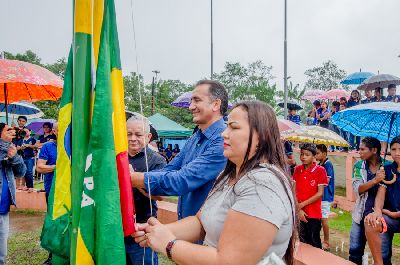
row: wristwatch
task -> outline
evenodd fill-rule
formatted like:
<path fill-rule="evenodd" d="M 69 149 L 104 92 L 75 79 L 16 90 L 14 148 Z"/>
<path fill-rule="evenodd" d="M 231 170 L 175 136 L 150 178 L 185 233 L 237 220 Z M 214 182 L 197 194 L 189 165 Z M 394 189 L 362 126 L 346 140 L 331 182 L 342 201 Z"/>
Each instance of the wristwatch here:
<path fill-rule="evenodd" d="M 175 239 L 169 242 L 168 243 L 166 247 L 166 252 L 167 256 L 171 261 L 172 259 L 172 249 L 175 244 L 177 240 L 178 239 Z"/>

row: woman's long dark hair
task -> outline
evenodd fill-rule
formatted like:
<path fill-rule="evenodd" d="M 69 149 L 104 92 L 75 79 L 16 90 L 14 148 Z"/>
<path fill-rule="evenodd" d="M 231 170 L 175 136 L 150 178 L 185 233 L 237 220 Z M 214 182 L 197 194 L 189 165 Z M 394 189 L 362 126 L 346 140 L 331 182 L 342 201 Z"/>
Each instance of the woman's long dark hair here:
<path fill-rule="evenodd" d="M 228 182 L 244 175 L 254 169 L 259 168 L 261 163 L 266 163 L 275 166 L 278 170 L 273 167 L 269 168 L 277 177 L 283 186 L 291 204 L 293 210 L 296 208 L 296 198 L 293 191 L 292 179 L 288 175 L 286 163 L 277 120 L 276 116 L 272 108 L 268 105 L 259 101 L 244 101 L 235 105 L 232 109 L 239 108 L 247 112 L 250 130 L 248 145 L 244 160 L 237 176 L 236 173 L 236 165 L 228 160 L 227 164 L 224 170 L 217 179 L 214 186 L 214 190 L 218 190 Z M 284 259 L 287 264 L 294 264 L 294 251 L 297 234 L 297 227 L 296 212 L 292 210 L 293 220 L 293 230 Z M 257 132 L 259 140 L 257 149 L 253 157 L 249 158 L 250 149 L 253 141 L 253 132 Z"/>

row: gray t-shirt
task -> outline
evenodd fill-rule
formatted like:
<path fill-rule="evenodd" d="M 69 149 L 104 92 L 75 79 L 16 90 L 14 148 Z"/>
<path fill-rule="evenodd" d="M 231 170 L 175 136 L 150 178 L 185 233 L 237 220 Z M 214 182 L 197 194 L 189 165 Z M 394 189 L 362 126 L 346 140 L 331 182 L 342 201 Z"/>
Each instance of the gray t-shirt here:
<path fill-rule="evenodd" d="M 233 186 L 225 185 L 222 189 L 211 192 L 209 197 L 205 202 L 201 210 L 201 222 L 206 233 L 205 237 L 204 244 L 216 248 L 229 210 L 233 210 L 242 213 L 259 218 L 273 224 L 278 228 L 278 232 L 271 246 L 264 255 L 263 260 L 273 252 L 282 258 L 286 251 L 292 233 L 293 225 L 293 198 L 290 192 L 290 186 L 287 182 L 287 189 L 290 195 L 290 201 L 284 187 L 274 172 L 267 168 L 273 166 L 262 164 L 261 168 L 255 169 L 244 176 Z M 275 171 L 279 171 L 275 166 Z"/>

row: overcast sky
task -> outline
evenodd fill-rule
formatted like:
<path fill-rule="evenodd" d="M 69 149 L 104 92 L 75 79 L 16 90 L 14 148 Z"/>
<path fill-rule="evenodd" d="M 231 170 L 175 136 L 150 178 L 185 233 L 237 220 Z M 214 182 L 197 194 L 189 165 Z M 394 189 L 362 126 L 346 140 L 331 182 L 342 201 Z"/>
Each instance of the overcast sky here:
<path fill-rule="evenodd" d="M 320 65 L 330 58 L 349 73 L 360 70 L 400 75 L 400 0 L 288 0 L 288 74 L 293 82 L 303 84 L 305 80 L 304 71 L 312 67 Z M 177 79 L 192 83 L 210 75 L 210 0 L 133 0 L 139 63 L 139 69 L 147 81 L 151 80 L 153 70 L 160 70 L 162 79 Z M 216 72 L 222 71 L 225 61 L 248 63 L 259 60 L 273 67 L 274 82 L 282 87 L 283 80 L 283 0 L 214 0 L 214 68 Z M 30 49 L 37 53 L 45 63 L 51 63 L 61 57 L 66 57 L 72 38 L 72 1 L 60 0 L 18 0 L 8 1 L 2 0 L 0 4 L 0 50 L 16 53 Z M 124 74 L 136 70 L 130 0 L 115 0 L 122 59 Z"/>

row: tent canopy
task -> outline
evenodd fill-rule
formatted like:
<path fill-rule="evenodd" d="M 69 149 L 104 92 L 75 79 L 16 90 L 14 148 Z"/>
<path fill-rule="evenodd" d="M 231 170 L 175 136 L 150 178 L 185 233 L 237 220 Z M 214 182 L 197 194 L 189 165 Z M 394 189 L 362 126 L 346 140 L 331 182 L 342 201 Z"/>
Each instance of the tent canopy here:
<path fill-rule="evenodd" d="M 158 113 L 157 113 L 148 118 L 159 135 L 159 137 L 168 138 L 186 138 L 191 136 L 192 134 L 192 130 L 188 129 L 168 118 Z"/>

